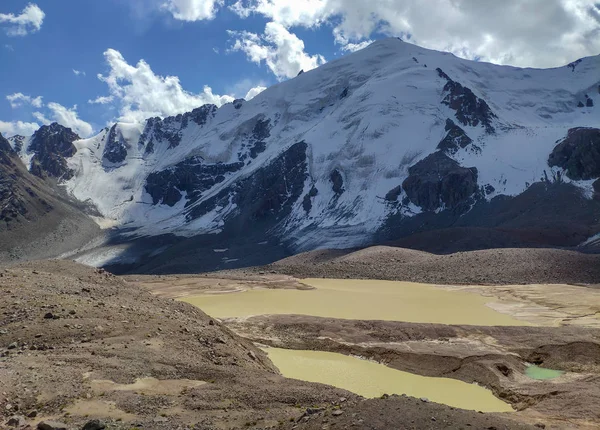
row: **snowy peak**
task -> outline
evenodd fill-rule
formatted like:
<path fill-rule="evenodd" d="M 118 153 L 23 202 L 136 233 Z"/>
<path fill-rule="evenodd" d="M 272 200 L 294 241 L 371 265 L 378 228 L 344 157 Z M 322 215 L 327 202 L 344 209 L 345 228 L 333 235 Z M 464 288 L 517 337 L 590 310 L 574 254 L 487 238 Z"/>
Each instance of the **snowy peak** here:
<path fill-rule="evenodd" d="M 73 135 L 63 131 L 64 144 L 47 143 L 67 164 L 53 158 L 42 167 L 49 176 L 60 178 L 73 197 L 91 203 L 114 225 L 127 227 L 128 234 L 153 236 L 167 233 L 189 237 L 212 233 L 245 234 L 255 229 L 285 241 L 294 249 L 355 246 L 367 243 L 392 221 L 409 232 L 435 222 L 418 223 L 417 219 L 443 219 L 448 225 L 493 205 L 495 197 L 510 199 L 525 194 L 535 183 L 549 183 L 560 178 L 592 197 L 594 173 L 584 176 L 571 174 L 573 163 L 588 163 L 592 150 L 582 149 L 578 132 L 569 131 L 598 127 L 600 56 L 583 59 L 561 68 L 543 70 L 516 68 L 464 60 L 449 54 L 425 49 L 396 39 L 387 39 L 268 89 L 249 101 L 236 100 L 219 108 L 208 104 L 181 115 L 165 118 L 151 118 L 141 124 L 116 123 L 90 139 L 73 141 Z M 37 147 L 36 136 L 22 139 L 20 146 Z M 556 147 L 565 138 L 571 143 Z"/>

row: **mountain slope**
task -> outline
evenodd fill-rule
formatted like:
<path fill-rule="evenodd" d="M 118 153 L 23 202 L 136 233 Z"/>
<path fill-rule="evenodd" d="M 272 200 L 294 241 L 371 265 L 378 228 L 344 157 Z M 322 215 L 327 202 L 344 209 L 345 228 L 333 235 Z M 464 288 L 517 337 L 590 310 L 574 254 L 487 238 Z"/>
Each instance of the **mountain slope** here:
<path fill-rule="evenodd" d="M 538 245 L 574 246 L 600 231 L 598 203 L 592 199 L 600 162 L 591 155 L 600 144 L 593 130 L 600 125 L 600 75 L 600 56 L 586 58 L 561 68 L 543 70 L 508 67 L 463 60 L 452 55 L 429 50 L 394 39 L 388 39 L 268 89 L 250 101 L 237 100 L 220 108 L 208 105 L 177 117 L 150 119 L 143 124 L 116 124 L 90 139 L 74 141 L 75 155 L 65 154 L 69 176 L 63 176 L 67 190 L 79 200 L 93 204 L 102 215 L 120 228 L 118 236 L 121 242 L 143 237 L 157 259 L 160 250 L 172 260 L 198 247 L 211 249 L 224 239 L 247 245 L 273 241 L 287 253 L 323 247 L 338 248 L 361 246 L 432 230 L 458 227 L 526 230 L 535 226 L 537 219 L 524 213 L 531 209 L 523 195 L 553 201 L 555 195 L 569 196 L 558 209 L 560 213 L 546 224 Z M 584 211 L 589 213 L 573 233 L 569 228 L 550 241 L 555 226 L 565 227 L 565 217 Z M 102 250 L 87 262 L 118 262 L 123 253 L 110 251 L 108 259 Z M 586 175 L 569 173 L 584 160 Z M 516 226 L 509 219 L 516 210 L 522 222 Z M 126 259 L 133 261 L 141 251 L 132 250 Z M 224 255 L 223 264 L 238 257 Z M 159 245 L 147 237 L 161 237 Z M 563 138 L 573 142 L 559 147 Z"/>
<path fill-rule="evenodd" d="M 55 256 L 81 246 L 101 233 L 97 225 L 72 202 L 58 192 L 48 183 L 28 172 L 11 145 L 20 140 L 12 138 L 10 142 L 0 134 L 0 262 L 19 260 L 25 258 L 43 258 Z M 36 167 L 40 165 L 36 158 L 32 164 L 32 171 L 43 172 Z M 55 163 L 49 163 L 48 166 L 56 167 Z M 48 159 L 56 157 L 52 155 Z"/>

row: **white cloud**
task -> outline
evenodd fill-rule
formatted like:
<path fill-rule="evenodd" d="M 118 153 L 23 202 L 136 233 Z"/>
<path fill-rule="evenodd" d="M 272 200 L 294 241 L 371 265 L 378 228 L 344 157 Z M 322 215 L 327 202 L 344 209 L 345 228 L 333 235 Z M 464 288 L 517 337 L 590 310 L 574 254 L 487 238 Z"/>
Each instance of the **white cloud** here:
<path fill-rule="evenodd" d="M 289 32 L 281 23 L 270 22 L 266 24 L 265 33 L 261 36 L 246 31 L 240 32 L 229 31 L 230 35 L 236 38 L 235 42 L 231 49 L 235 51 L 241 51 L 245 53 L 249 60 L 258 64 L 264 61 L 269 68 L 279 80 L 295 77 L 302 70 L 307 71 L 315 68 L 325 63 L 324 57 L 320 55 L 311 56 L 305 52 L 304 42 L 295 35 Z"/>
<path fill-rule="evenodd" d="M 5 14 L 0 12 L 0 23 L 4 23 L 8 24 L 5 30 L 8 36 L 24 36 L 28 34 L 36 32 L 40 30 L 46 14 L 35 4 L 29 3 L 18 16 L 11 13 Z"/>
<path fill-rule="evenodd" d="M 40 126 L 39 124 L 30 122 L 16 121 L 8 122 L 0 121 L 0 132 L 3 136 L 8 137 L 16 135 L 21 135 L 28 136 L 34 134 Z"/>
<path fill-rule="evenodd" d="M 77 76 L 86 76 L 86 75 L 85 71 L 75 70 L 77 69 L 72 69 L 74 74 Z"/>
<path fill-rule="evenodd" d="M 257 86 L 259 87 L 255 87 L 249 90 L 244 98 L 244 99 L 248 101 L 252 99 L 262 92 L 268 88 L 261 86 Z"/>
<path fill-rule="evenodd" d="M 371 40 L 367 40 L 362 42 L 356 43 L 349 42 L 345 43 L 342 44 L 342 51 L 349 52 L 355 52 L 359 50 L 363 49 L 370 45 L 370 44 L 374 42 Z"/>
<path fill-rule="evenodd" d="M 52 123 L 52 121 L 45 116 L 45 115 L 40 112 L 33 112 L 32 116 L 41 123 L 45 125 L 48 125 Z"/>
<path fill-rule="evenodd" d="M 77 108 L 76 104 L 73 108 L 67 108 L 57 103 L 51 102 L 47 106 L 51 113 L 52 120 L 66 127 L 70 128 L 82 137 L 89 137 L 93 132 L 93 127 L 88 123 L 82 120 L 78 116 Z M 41 116 L 40 117 L 48 121 L 45 117 Z"/>
<path fill-rule="evenodd" d="M 600 51 L 600 5 L 597 0 L 508 0 L 501 2 L 474 0 L 387 0 L 375 1 L 353 0 L 240 0 L 230 8 L 243 17 L 253 13 L 260 14 L 288 28 L 292 26 L 314 27 L 326 23 L 333 25 L 335 40 L 343 45 L 360 42 L 376 33 L 403 37 L 427 48 L 450 51 L 460 56 L 471 58 L 479 57 L 496 63 L 540 67 L 560 66 L 582 56 L 597 55 Z"/>
<path fill-rule="evenodd" d="M 214 18 L 218 8 L 224 4 L 224 0 L 168 0 L 163 4 L 163 8 L 171 13 L 175 19 L 186 21 L 210 20 Z"/>
<path fill-rule="evenodd" d="M 43 96 L 39 96 L 34 98 L 30 96 L 25 95 L 21 93 L 15 93 L 7 96 L 6 95 L 6 99 L 10 102 L 11 107 L 14 109 L 21 107 L 25 104 L 29 104 L 34 107 L 39 108 L 43 106 L 42 97 Z"/>
<path fill-rule="evenodd" d="M 52 102 L 47 105 L 49 110 L 50 118 L 43 113 L 38 111 L 32 114 L 35 119 L 44 125 L 48 125 L 54 122 L 56 122 L 66 127 L 70 128 L 82 137 L 89 137 L 93 132 L 92 126 L 78 117 L 77 108 L 76 104 L 71 110 L 57 103 Z"/>
<path fill-rule="evenodd" d="M 91 100 L 92 99 L 88 100 L 89 105 L 90 104 L 100 104 L 102 105 L 111 103 L 114 99 L 114 97 L 112 96 L 99 96 L 95 99 Z"/>
<path fill-rule="evenodd" d="M 128 64 L 120 52 L 109 48 L 104 54 L 106 60 L 110 68 L 109 75 L 98 75 L 99 79 L 107 84 L 112 98 L 120 103 L 120 121 L 127 122 L 138 122 L 154 116 L 169 116 L 190 111 L 204 104 L 211 103 L 219 106 L 225 103 L 233 101 L 234 97 L 226 95 L 222 96 L 213 94 L 211 87 L 205 86 L 202 92 L 198 94 L 192 93 L 183 89 L 177 76 L 161 76 L 154 73 L 149 64 L 142 59 L 135 66 Z"/>

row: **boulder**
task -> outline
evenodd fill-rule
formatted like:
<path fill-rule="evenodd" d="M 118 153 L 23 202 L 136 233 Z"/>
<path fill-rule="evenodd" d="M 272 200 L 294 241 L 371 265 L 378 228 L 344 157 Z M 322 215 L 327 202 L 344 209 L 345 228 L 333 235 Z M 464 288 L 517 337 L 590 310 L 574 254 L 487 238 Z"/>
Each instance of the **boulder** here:
<path fill-rule="evenodd" d="M 86 423 L 82 428 L 82 430 L 103 430 L 106 428 L 105 424 L 104 424 L 98 420 L 91 420 Z"/>
<path fill-rule="evenodd" d="M 54 421 L 43 421 L 39 423 L 38 422 L 37 429 L 40 430 L 68 430 L 68 426 L 65 424 L 60 422 Z"/>

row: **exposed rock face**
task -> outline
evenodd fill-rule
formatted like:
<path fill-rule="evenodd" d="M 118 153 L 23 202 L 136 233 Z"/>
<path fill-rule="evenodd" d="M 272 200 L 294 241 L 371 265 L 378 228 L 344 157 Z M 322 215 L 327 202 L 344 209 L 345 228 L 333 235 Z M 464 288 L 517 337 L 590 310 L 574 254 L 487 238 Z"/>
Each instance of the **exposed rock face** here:
<path fill-rule="evenodd" d="M 466 168 L 461 166 L 455 161 L 442 152 L 438 151 L 430 155 L 413 166 L 409 168 L 409 177 L 403 182 L 402 186 L 411 202 L 427 211 L 434 211 L 442 208 L 453 209 L 467 209 L 470 202 L 478 190 L 477 179 L 478 173 L 476 168 Z"/>
<path fill-rule="evenodd" d="M 164 204 L 172 207 L 181 200 L 183 192 L 187 193 L 188 203 L 193 203 L 199 199 L 204 191 L 225 180 L 227 174 L 240 170 L 243 166 L 242 162 L 227 164 L 222 163 L 214 164 L 205 164 L 200 157 L 192 157 L 166 170 L 150 174 L 146 181 L 145 189 L 152 196 L 153 204 Z"/>
<path fill-rule="evenodd" d="M 333 191 L 338 195 L 340 195 L 345 191 L 344 186 L 344 181 L 342 176 L 338 169 L 334 169 L 331 174 L 330 176 L 330 180 L 332 184 Z"/>
<path fill-rule="evenodd" d="M 387 201 L 393 202 L 397 201 L 402 192 L 402 186 L 400 185 L 391 190 L 386 194 L 385 199 Z"/>
<path fill-rule="evenodd" d="M 188 125 L 190 120 L 203 127 L 216 113 L 218 106 L 211 104 L 206 104 L 187 113 L 169 117 L 162 119 L 158 117 L 148 119 L 143 132 L 139 140 L 139 144 L 146 147 L 146 153 L 153 153 L 157 142 L 165 141 L 169 142 L 169 148 L 177 147 L 181 143 L 182 137 L 182 132 Z"/>
<path fill-rule="evenodd" d="M 453 80 L 439 68 L 437 69 L 439 76 L 448 81 L 444 87 L 445 97 L 441 102 L 456 111 L 456 117 L 462 125 L 477 126 L 481 124 L 485 127 L 487 132 L 491 133 L 495 132 L 492 122 L 497 116 L 493 113 L 488 105 L 484 100 L 477 97 L 472 90 Z"/>
<path fill-rule="evenodd" d="M 465 133 L 463 129 L 454 123 L 451 119 L 447 119 L 445 129 L 447 133 L 444 139 L 439 144 L 437 148 L 451 155 L 456 153 L 459 149 L 463 149 L 473 143 L 472 139 Z M 474 145 L 473 149 L 479 152 L 480 148 Z"/>
<path fill-rule="evenodd" d="M 312 198 L 316 197 L 318 194 L 318 190 L 314 185 L 309 192 L 304 196 L 303 203 L 303 207 L 307 214 L 309 214 L 312 208 Z"/>
<path fill-rule="evenodd" d="M 594 195 L 594 199 L 599 200 L 600 200 L 600 178 L 593 183 Z"/>
<path fill-rule="evenodd" d="M 549 157 L 548 163 L 550 167 L 558 166 L 564 169 L 568 177 L 573 180 L 587 180 L 600 177 L 600 129 L 594 128 L 574 128 L 569 130 L 566 138 L 559 143 L 554 149 Z"/>
<path fill-rule="evenodd" d="M 107 137 L 107 141 L 104 152 L 103 157 L 110 162 L 116 164 L 122 163 L 126 159 L 127 155 L 127 143 L 120 132 L 117 130 L 117 126 L 116 124 L 111 127 Z"/>
<path fill-rule="evenodd" d="M 50 211 L 53 207 L 44 199 L 39 197 L 36 192 L 28 182 L 27 177 L 29 175 L 9 143 L 0 133 L 0 232 L 4 227 L 10 228 L 21 220 L 33 220 L 36 216 Z"/>
<path fill-rule="evenodd" d="M 59 179 L 70 179 L 74 174 L 67 166 L 66 158 L 73 156 L 77 152 L 73 142 L 81 138 L 69 128 L 64 127 L 56 123 L 47 126 L 42 126 L 33 136 L 30 145 L 28 149 L 34 153 L 31 163 L 30 173 L 42 178 L 51 177 Z"/>
<path fill-rule="evenodd" d="M 266 145 L 265 141 L 270 135 L 270 120 L 269 119 L 265 120 L 258 120 L 252 132 L 250 139 L 249 149 L 250 151 L 250 157 L 254 159 L 261 153 L 265 151 Z"/>
<path fill-rule="evenodd" d="M 586 106 L 589 107 L 593 107 L 594 105 L 593 99 L 586 95 Z"/>
<path fill-rule="evenodd" d="M 227 206 L 232 203 L 238 207 L 227 220 L 231 229 L 243 229 L 251 225 L 256 227 L 256 223 L 273 224 L 279 221 L 290 212 L 293 205 L 301 196 L 308 173 L 307 154 L 307 145 L 304 141 L 293 145 L 274 160 L 268 165 L 255 171 L 252 175 L 228 187 L 210 199 L 195 207 L 188 214 L 188 219 L 195 219 L 209 212 L 218 206 Z"/>
<path fill-rule="evenodd" d="M 22 150 L 24 141 L 25 141 L 25 137 L 20 135 L 15 135 L 7 139 L 12 145 L 13 149 L 17 152 L 19 152 Z"/>

